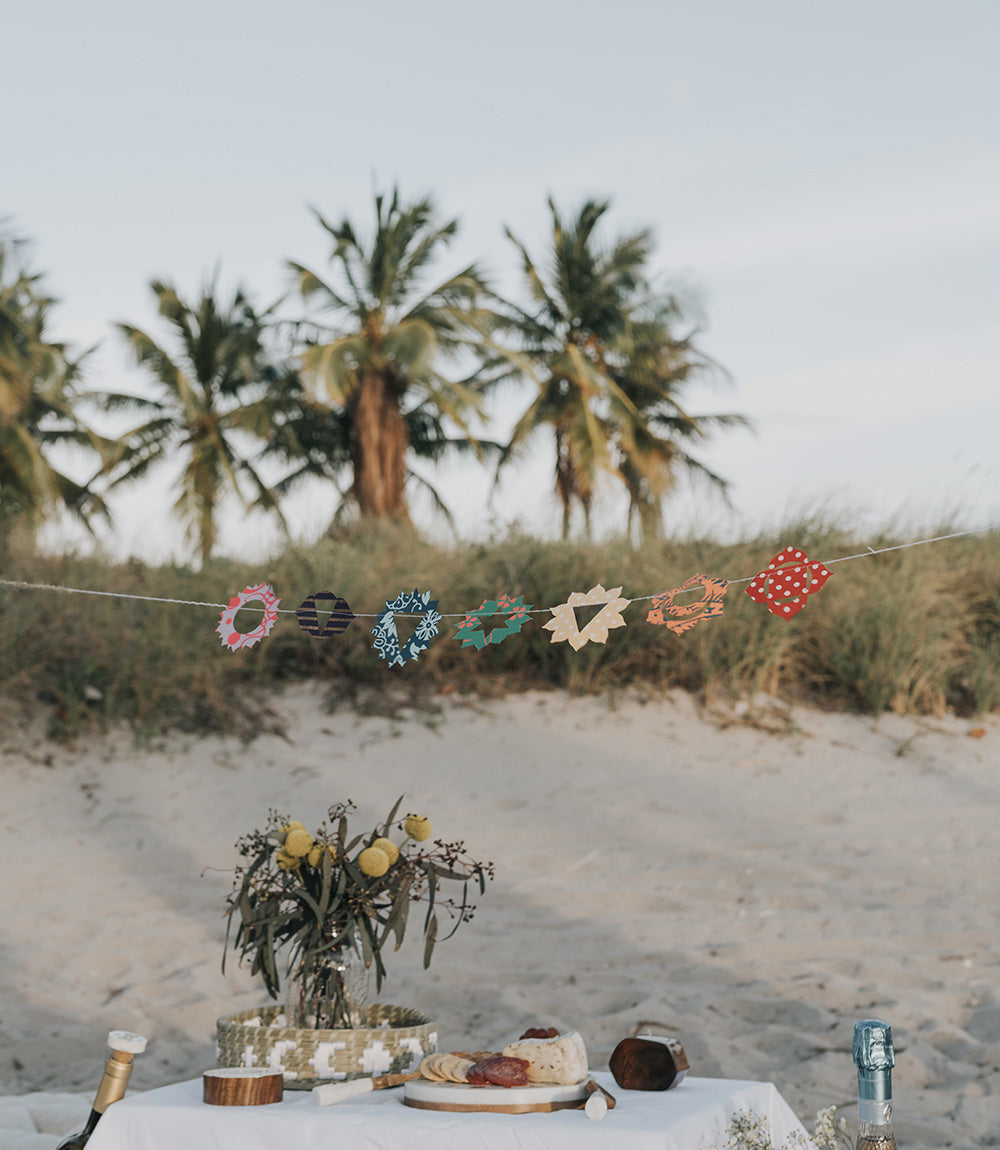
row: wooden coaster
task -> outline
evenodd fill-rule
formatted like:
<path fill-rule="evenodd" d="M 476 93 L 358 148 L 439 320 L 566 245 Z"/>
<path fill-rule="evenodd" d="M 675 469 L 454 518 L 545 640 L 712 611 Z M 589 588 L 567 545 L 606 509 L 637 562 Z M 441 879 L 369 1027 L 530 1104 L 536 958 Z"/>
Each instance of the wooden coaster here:
<path fill-rule="evenodd" d="M 220 1067 L 203 1072 L 203 1102 L 213 1105 L 244 1106 L 264 1105 L 282 1101 L 283 1093 L 283 1071 L 264 1068 L 232 1068 Z"/>

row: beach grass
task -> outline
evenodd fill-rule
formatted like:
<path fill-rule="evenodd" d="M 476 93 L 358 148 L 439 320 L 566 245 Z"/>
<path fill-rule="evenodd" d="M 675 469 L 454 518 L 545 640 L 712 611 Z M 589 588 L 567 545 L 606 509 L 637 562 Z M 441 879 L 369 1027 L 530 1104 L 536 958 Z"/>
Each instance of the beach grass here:
<path fill-rule="evenodd" d="M 51 734 L 66 738 L 124 721 L 142 738 L 170 730 L 237 733 L 247 737 L 274 724 L 266 698 L 281 683 L 309 679 L 325 684 L 331 705 L 389 712 L 402 705 L 429 705 L 440 692 L 492 695 L 538 687 L 561 687 L 580 694 L 636 688 L 657 692 L 678 687 L 708 699 L 748 697 L 762 691 L 781 698 L 867 713 L 982 714 L 1000 708 L 1000 533 L 975 534 L 835 564 L 826 586 L 792 620 L 779 620 L 745 594 L 746 582 L 734 582 L 724 599 L 725 613 L 679 636 L 645 622 L 649 601 L 636 601 L 623 612 L 628 625 L 612 630 L 605 645 L 590 643 L 576 651 L 541 627 L 549 612 L 533 615 L 520 634 L 478 651 L 456 642 L 452 617 L 415 663 L 389 669 L 370 646 L 374 618 L 357 618 L 343 635 L 319 640 L 302 632 L 293 614 L 282 614 L 269 637 L 248 651 L 225 651 L 215 633 L 220 608 L 186 603 L 222 604 L 249 583 L 270 582 L 287 610 L 321 589 L 343 596 L 356 614 L 373 616 L 402 591 L 429 590 L 444 615 L 458 615 L 506 592 L 537 608 L 549 608 L 598 583 L 636 600 L 678 586 L 696 572 L 733 581 L 750 579 L 788 542 L 823 562 L 908 542 L 889 535 L 860 543 L 846 530 L 819 517 L 789 525 L 779 534 L 728 544 L 690 537 L 632 548 L 624 540 L 592 543 L 546 541 L 515 533 L 487 543 L 440 545 L 390 527 L 360 528 L 310 546 L 292 546 L 263 562 L 215 559 L 199 571 L 176 565 L 115 564 L 100 558 L 23 552 L 5 556 L 4 580 L 113 592 L 106 596 L 0 586 L 0 693 L 9 708 L 43 710 Z M 186 601 L 174 604 L 119 597 L 128 595 Z M 256 625 L 248 610 L 237 621 L 243 631 Z"/>

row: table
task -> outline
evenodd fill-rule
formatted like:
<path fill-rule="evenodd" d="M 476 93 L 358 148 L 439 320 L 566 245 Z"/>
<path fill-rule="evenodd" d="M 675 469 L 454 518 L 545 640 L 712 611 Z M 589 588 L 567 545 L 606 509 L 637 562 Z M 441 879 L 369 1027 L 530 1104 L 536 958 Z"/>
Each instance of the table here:
<path fill-rule="evenodd" d="M 677 1088 L 666 1092 L 642 1092 L 621 1090 L 608 1072 L 592 1075 L 616 1096 L 617 1106 L 602 1120 L 592 1121 L 580 1110 L 511 1115 L 442 1113 L 404 1107 L 402 1088 L 379 1091 L 326 1108 L 316 1106 L 309 1092 L 286 1091 L 283 1102 L 257 1107 L 222 1107 L 203 1104 L 201 1078 L 126 1097 L 108 1109 L 88 1144 L 88 1150 L 270 1150 L 276 1147 L 355 1150 L 541 1150 L 721 1150 L 730 1118 L 746 1108 L 769 1120 L 776 1149 L 791 1133 L 805 1131 L 772 1083 L 687 1077 Z"/>

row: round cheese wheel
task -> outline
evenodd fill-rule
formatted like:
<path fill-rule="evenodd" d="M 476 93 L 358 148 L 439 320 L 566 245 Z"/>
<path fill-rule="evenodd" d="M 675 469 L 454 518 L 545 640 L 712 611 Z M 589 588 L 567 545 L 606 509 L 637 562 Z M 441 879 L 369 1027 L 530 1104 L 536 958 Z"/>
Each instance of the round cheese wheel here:
<path fill-rule="evenodd" d="M 524 1059 L 528 1062 L 527 1076 L 531 1083 L 573 1084 L 584 1080 L 588 1074 L 588 1060 L 585 1046 L 579 1032 L 572 1031 L 547 1039 L 527 1038 L 510 1044 L 503 1049 L 502 1055 Z"/>

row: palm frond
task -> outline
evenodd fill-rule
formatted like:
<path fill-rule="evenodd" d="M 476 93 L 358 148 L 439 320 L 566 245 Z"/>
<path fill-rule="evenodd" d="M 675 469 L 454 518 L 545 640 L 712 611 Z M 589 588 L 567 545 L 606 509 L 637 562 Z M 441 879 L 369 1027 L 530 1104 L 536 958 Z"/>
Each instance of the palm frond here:
<path fill-rule="evenodd" d="M 336 403 L 346 403 L 357 389 L 358 375 L 372 365 L 372 349 L 360 334 L 351 334 L 339 338 L 330 343 L 308 347 L 303 356 L 303 365 L 306 372 L 324 385 L 331 400 Z"/>
<path fill-rule="evenodd" d="M 304 299 L 310 299 L 317 295 L 322 295 L 326 298 L 321 306 L 332 309 L 351 310 L 351 306 L 330 284 L 308 268 L 301 264 L 288 260 L 285 265 L 294 273 L 295 286 Z"/>
<path fill-rule="evenodd" d="M 413 471 L 409 469 L 408 474 L 409 482 L 418 486 L 430 495 L 434 508 L 444 517 L 454 532 L 455 522 L 452 514 L 439 492 L 427 479 Z"/>

